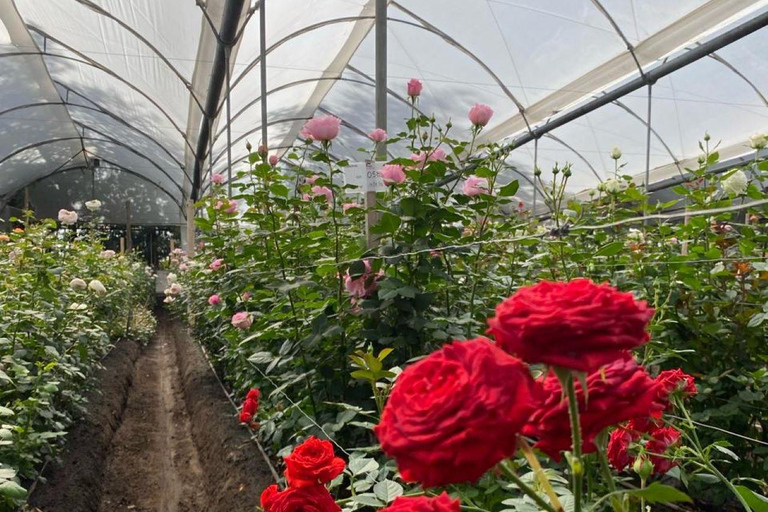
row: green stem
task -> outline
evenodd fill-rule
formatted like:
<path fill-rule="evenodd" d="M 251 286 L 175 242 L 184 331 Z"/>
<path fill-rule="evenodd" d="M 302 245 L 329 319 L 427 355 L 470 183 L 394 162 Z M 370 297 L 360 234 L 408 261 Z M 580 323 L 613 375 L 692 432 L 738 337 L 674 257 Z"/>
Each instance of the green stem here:
<path fill-rule="evenodd" d="M 579 417 L 579 408 L 576 394 L 574 377 L 573 373 L 569 371 L 565 384 L 568 398 L 569 414 L 571 423 L 572 441 L 572 459 L 571 463 L 573 478 L 574 512 L 581 512 L 582 491 L 584 470 L 582 458 L 582 441 Z"/>
<path fill-rule="evenodd" d="M 500 466 L 504 472 L 520 489 L 524 493 L 533 499 L 536 504 L 544 510 L 548 512 L 557 512 L 554 507 L 545 501 L 544 499 L 539 496 L 537 492 L 521 480 L 517 475 L 508 465 L 508 461 L 505 460 L 501 462 Z"/>

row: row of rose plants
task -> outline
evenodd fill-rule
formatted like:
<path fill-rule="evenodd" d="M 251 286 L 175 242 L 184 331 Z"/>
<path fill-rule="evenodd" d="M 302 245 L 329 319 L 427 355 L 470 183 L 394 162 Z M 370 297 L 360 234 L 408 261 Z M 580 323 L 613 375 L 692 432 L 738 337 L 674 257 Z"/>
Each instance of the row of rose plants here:
<path fill-rule="evenodd" d="M 341 128 L 338 118 L 320 117 L 307 122 L 298 145 L 279 162 L 264 146 L 252 152 L 233 185 L 234 197 L 226 197 L 223 175 L 213 175 L 211 192 L 199 203 L 199 241 L 194 258 L 175 257 L 167 303 L 188 321 L 234 390 L 261 389 L 262 399 L 245 401 L 243 418 L 278 457 L 288 456 L 310 435 L 335 443 L 300 449 L 325 459 L 335 450 L 346 459 L 346 470 L 326 482 L 337 500 L 318 499 L 321 489 L 292 485 L 289 470 L 286 490 L 271 489 L 261 505 L 269 512 L 282 512 L 314 502 L 320 510 L 386 507 L 398 496 L 420 497 L 412 506 L 399 499 L 392 507 L 459 507 L 473 511 L 617 509 L 688 498 L 680 489 L 711 501 L 732 500 L 747 509 L 761 510 L 766 460 L 766 409 L 762 405 L 768 385 L 765 344 L 766 296 L 768 288 L 763 180 L 766 163 L 758 160 L 722 173 L 713 171 L 720 157 L 706 135 L 698 168 L 685 170 L 690 179 L 675 189 L 680 198 L 664 203 L 654 202 L 624 174 L 621 150 L 612 151 L 616 173 L 579 200 L 564 194 L 574 169 L 566 163 L 533 175 L 546 216 L 535 216 L 519 197 L 515 169 L 506 162 L 513 148 L 476 142 L 494 112 L 481 104 L 469 111 L 465 140 L 460 140 L 455 127 L 421 113 L 419 82 L 410 82 L 407 91 L 414 115 L 396 136 L 375 129 L 361 155 L 375 154 L 380 145 L 409 146 L 412 156 L 388 160 L 380 172 L 388 190 L 377 196 L 374 248 L 367 245 L 366 209 L 359 190 L 342 179 L 349 161 L 334 158 L 333 143 Z M 753 150 L 765 147 L 764 136 L 753 138 Z"/>
<path fill-rule="evenodd" d="M 155 329 L 155 320 L 148 308 L 154 292 L 152 272 L 141 263 L 127 256 L 118 255 L 102 246 L 95 221 L 100 203 L 96 200 L 88 202 L 90 209 L 84 223 L 75 211 L 61 210 L 59 220 L 9 219 L 16 227 L 0 235 L 0 417 L 0 510 L 15 510 L 22 503 L 44 464 L 57 456 L 68 427 L 85 412 L 87 392 L 91 389 L 95 371 L 116 340 L 127 335 L 141 341 L 147 341 Z"/>

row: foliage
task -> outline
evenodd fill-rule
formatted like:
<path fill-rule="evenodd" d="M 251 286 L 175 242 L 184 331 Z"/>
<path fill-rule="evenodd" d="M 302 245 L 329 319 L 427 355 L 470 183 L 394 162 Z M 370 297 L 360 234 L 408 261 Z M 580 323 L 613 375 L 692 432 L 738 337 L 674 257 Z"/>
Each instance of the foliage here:
<path fill-rule="evenodd" d="M 127 335 L 146 341 L 155 329 L 154 321 L 148 308 L 154 282 L 143 265 L 129 258 L 106 253 L 92 230 L 80 237 L 70 230 L 59 230 L 52 219 L 36 223 L 27 217 L 12 233 L 0 236 L 0 412 L 3 421 L 0 436 L 0 510 L 12 510 L 26 495 L 25 485 L 31 483 L 43 463 L 55 456 L 67 429 L 82 412 L 91 377 L 114 340 Z M 102 294 L 87 285 L 95 279 L 107 290 Z M 130 335 L 126 330 L 130 322 Z"/>
<path fill-rule="evenodd" d="M 637 354 L 652 373 L 678 366 L 698 379 L 699 393 L 691 400 L 692 417 L 676 421 L 690 442 L 695 434 L 694 460 L 672 471 L 683 486 L 710 485 L 716 466 L 760 479 L 768 467 L 765 447 L 747 438 L 766 443 L 768 377 L 765 326 L 768 321 L 768 268 L 765 262 L 768 239 L 764 204 L 729 210 L 746 202 L 767 199 L 761 185 L 768 163 L 756 160 L 740 169 L 749 178 L 746 188 L 721 184 L 738 170 L 711 173 L 720 156 L 705 138 L 699 168 L 687 170 L 691 179 L 675 189 L 679 197 L 665 203 L 652 203 L 643 189 L 621 174 L 620 153 L 616 157 L 616 175 L 596 189 L 573 199 L 564 193 L 573 172 L 570 165 L 556 165 L 548 176 L 535 172 L 541 200 L 551 212 L 545 221 L 517 198 L 518 183 L 507 159 L 510 147 L 475 144 L 482 126 L 473 126 L 469 142 L 454 138 L 451 125 L 441 126 L 433 119 L 415 112 L 405 130 L 387 142 L 406 141 L 415 156 L 389 161 L 404 168 L 407 179 L 377 194 L 374 247 L 367 247 L 361 192 L 341 179 L 350 162 L 331 157 L 331 142 L 301 145 L 285 155 L 287 168 L 270 163 L 265 150 L 250 154 L 248 169 L 238 172 L 232 204 L 219 184 L 197 205 L 204 213 L 196 220 L 201 233 L 199 252 L 178 271 L 182 294 L 171 299 L 173 309 L 189 320 L 233 389 L 260 388 L 265 391 L 259 434 L 280 455 L 308 434 L 327 437 L 348 448 L 350 496 L 344 504 L 350 510 L 364 506 L 381 507 L 402 491 L 392 463 L 378 454 L 369 430 L 378 419 L 390 387 L 401 368 L 453 339 L 468 339 L 483 334 L 494 307 L 521 286 L 547 279 L 562 281 L 585 277 L 631 291 L 657 309 L 651 328 L 653 340 Z M 526 496 L 508 497 L 520 484 L 488 476 L 476 486 L 457 488 L 463 502 L 481 510 L 539 510 Z M 622 492 L 619 500 L 665 501 L 674 492 L 651 486 L 644 491 Z M 533 484 L 535 469 L 526 458 L 509 467 L 524 483 Z M 558 485 L 563 466 L 545 470 L 564 503 L 573 503 L 567 487 Z M 490 193 L 463 193 L 460 178 L 483 178 Z M 231 325 L 232 315 L 247 311 L 254 322 L 245 329 Z M 720 429 L 693 427 L 695 421 Z"/>

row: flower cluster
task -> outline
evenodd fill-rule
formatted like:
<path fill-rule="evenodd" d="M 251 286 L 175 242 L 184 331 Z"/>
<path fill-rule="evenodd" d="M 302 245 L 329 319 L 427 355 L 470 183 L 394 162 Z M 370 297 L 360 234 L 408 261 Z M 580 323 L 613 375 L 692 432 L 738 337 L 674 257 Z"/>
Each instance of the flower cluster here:
<path fill-rule="evenodd" d="M 596 451 L 598 435 L 616 425 L 655 423 L 670 403 L 670 394 L 695 392 L 692 380 L 679 370 L 664 372 L 654 380 L 629 352 L 650 340 L 646 328 L 654 312 L 646 303 L 607 285 L 580 279 L 565 283 L 545 281 L 522 289 L 496 307 L 496 316 L 489 320 L 489 333 L 495 337 L 495 342 L 485 338 L 451 343 L 405 369 L 398 378 L 375 431 L 385 453 L 396 460 L 403 479 L 427 487 L 475 481 L 495 465 L 516 452 L 519 433 L 536 438 L 536 447 L 557 461 L 574 444 L 569 417 L 572 408 L 564 388 L 566 381 L 574 395 L 584 453 Z M 674 444 L 680 436 L 660 427 L 652 432 L 651 448 L 657 450 Z M 547 364 L 550 370 L 535 380 L 528 364 Z"/>
<path fill-rule="evenodd" d="M 325 486 L 344 471 L 345 463 L 341 458 L 335 456 L 332 444 L 328 441 L 319 439 L 313 436 L 295 448 L 291 454 L 285 457 L 286 470 L 284 474 L 289 487 L 281 491 L 275 483 L 264 490 L 261 496 L 261 506 L 265 512 L 338 512 L 340 509 Z"/>
<path fill-rule="evenodd" d="M 258 429 L 258 424 L 255 418 L 259 405 L 260 389 L 254 388 L 249 390 L 243 403 L 242 406 L 239 418 L 242 423 L 245 424 L 254 429 Z"/>

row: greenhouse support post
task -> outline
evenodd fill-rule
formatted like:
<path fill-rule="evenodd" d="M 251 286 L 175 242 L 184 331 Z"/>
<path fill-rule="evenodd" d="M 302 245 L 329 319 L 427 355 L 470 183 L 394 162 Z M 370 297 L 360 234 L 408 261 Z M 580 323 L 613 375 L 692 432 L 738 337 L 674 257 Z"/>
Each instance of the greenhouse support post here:
<path fill-rule="evenodd" d="M 231 61 L 230 59 L 232 46 L 226 46 L 225 49 L 226 73 L 226 122 L 227 144 L 227 159 L 228 163 L 227 172 L 227 195 L 230 199 L 232 196 L 232 167 L 231 114 Z M 213 159 L 213 155 L 211 152 L 209 159 Z"/>
<path fill-rule="evenodd" d="M 261 117 L 261 143 L 268 147 L 268 131 L 267 94 L 267 61 L 266 26 L 266 15 L 265 6 L 266 0 L 261 0 L 259 3 L 260 39 L 260 95 Z"/>
<path fill-rule="evenodd" d="M 191 198 L 186 201 L 186 218 L 187 222 L 186 224 L 187 254 L 189 258 L 193 258 L 195 253 L 195 202 Z"/>
<path fill-rule="evenodd" d="M 132 228 L 132 205 L 130 200 L 126 200 L 125 207 L 126 205 L 126 221 L 125 248 L 125 252 L 131 253 L 132 249 L 132 236 L 131 232 Z"/>
<path fill-rule="evenodd" d="M 375 105 L 376 127 L 387 131 L 387 8 L 388 0 L 376 0 L 375 11 Z M 376 191 L 366 191 L 365 199 L 366 215 L 366 236 L 368 248 L 374 247 L 377 242 L 377 237 L 371 233 L 371 229 L 378 221 L 378 216 L 375 210 L 377 204 Z M 377 149 L 376 160 L 385 160 L 387 156 L 387 148 L 385 143 L 379 143 Z"/>

